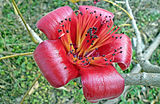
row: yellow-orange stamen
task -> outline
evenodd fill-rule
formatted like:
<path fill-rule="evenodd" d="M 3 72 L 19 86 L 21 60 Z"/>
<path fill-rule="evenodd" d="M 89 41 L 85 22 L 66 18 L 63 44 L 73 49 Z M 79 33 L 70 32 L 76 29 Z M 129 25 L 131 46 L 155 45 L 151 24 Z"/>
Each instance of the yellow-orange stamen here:
<path fill-rule="evenodd" d="M 76 34 L 76 39 L 75 43 L 72 42 L 71 35 L 71 28 L 72 30 L 71 23 L 71 19 L 67 19 L 63 20 L 60 24 L 60 28 L 58 30 L 59 40 L 60 38 L 62 42 L 65 47 L 67 52 L 68 52 L 68 57 L 70 61 L 74 64 L 81 66 L 86 67 L 90 65 L 102 66 L 107 64 L 111 64 L 114 59 L 114 56 L 120 54 L 118 53 L 122 53 L 121 48 L 120 48 L 113 50 L 106 55 L 104 56 L 99 54 L 99 52 L 97 55 L 93 55 L 97 57 L 92 57 L 93 54 L 95 54 L 97 49 L 102 46 L 110 43 L 117 39 L 117 38 L 118 37 L 114 38 L 115 31 L 116 33 L 119 29 L 119 27 L 115 26 L 113 28 L 113 21 L 112 19 L 108 20 L 104 19 L 102 21 L 102 14 L 97 14 L 96 11 L 92 12 L 89 12 L 86 7 L 86 10 L 84 14 L 82 12 L 78 11 L 77 10 L 78 14 L 76 19 L 77 25 Z M 123 37 L 119 37 L 120 39 Z"/>

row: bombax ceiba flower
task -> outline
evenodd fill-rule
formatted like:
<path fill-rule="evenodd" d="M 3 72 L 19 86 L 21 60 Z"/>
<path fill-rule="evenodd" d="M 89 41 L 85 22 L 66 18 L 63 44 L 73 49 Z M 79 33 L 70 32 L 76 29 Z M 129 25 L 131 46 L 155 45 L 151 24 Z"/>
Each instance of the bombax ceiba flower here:
<path fill-rule="evenodd" d="M 121 76 L 117 71 L 113 65 L 113 63 L 117 63 L 123 71 L 130 65 L 132 54 L 132 46 L 129 37 L 122 33 L 120 34 L 115 34 L 119 29 L 119 27 L 113 25 L 113 19 L 114 15 L 110 12 L 106 10 L 97 7 L 91 6 L 79 6 L 79 10 L 73 11 L 69 6 L 65 6 L 57 9 L 49 13 L 38 21 L 37 26 L 47 37 L 49 39 L 39 44 L 34 53 L 34 58 L 44 76 L 52 86 L 57 88 L 63 86 L 73 79 L 81 76 L 81 80 L 83 87 L 83 92 L 86 99 L 91 102 L 96 102 L 101 99 L 112 99 L 120 96 L 124 89 L 124 80 Z"/>

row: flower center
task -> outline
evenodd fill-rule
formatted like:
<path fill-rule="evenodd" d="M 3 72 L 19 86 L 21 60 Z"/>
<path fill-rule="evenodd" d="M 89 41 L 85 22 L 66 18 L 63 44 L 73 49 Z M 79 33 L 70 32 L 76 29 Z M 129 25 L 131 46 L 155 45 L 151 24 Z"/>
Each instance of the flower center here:
<path fill-rule="evenodd" d="M 60 38 L 62 42 L 65 47 L 66 51 L 67 51 L 69 60 L 74 64 L 85 67 L 89 66 L 90 64 L 95 65 L 101 66 L 103 65 L 107 65 L 112 63 L 114 59 L 114 56 L 120 53 L 122 53 L 121 48 L 122 50 L 122 47 L 116 48 L 118 49 L 113 49 L 111 52 L 106 55 L 101 55 L 95 52 L 98 50 L 99 46 L 100 47 L 108 44 L 119 38 L 119 39 L 123 38 L 121 36 L 119 37 L 114 37 L 115 31 L 116 33 L 119 29 L 119 27 L 115 26 L 113 28 L 113 20 L 108 18 L 111 18 L 107 16 L 106 15 L 106 19 L 103 20 L 101 17 L 103 15 L 101 14 L 96 13 L 96 11 L 92 12 L 90 12 L 89 13 L 88 8 L 86 8 L 86 12 L 84 14 L 81 12 L 80 11 L 76 11 L 77 15 L 76 24 L 77 22 L 75 42 L 73 43 L 71 36 L 71 32 L 72 28 L 71 25 L 72 21 L 71 18 L 66 18 L 66 19 L 61 21 L 60 26 L 60 27 L 58 30 L 59 40 Z"/>

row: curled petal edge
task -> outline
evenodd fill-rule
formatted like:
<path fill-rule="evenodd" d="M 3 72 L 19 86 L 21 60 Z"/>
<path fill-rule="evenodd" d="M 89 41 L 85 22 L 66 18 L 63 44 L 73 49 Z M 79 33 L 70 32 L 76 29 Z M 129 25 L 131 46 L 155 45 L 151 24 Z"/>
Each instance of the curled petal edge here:
<path fill-rule="evenodd" d="M 77 77 L 78 77 L 78 71 L 76 67 L 68 61 L 65 51 L 65 50 L 60 40 L 45 40 L 44 42 L 40 43 L 34 52 L 34 58 L 37 64 L 41 71 L 44 76 L 52 86 L 57 88 L 63 86 L 69 82 L 71 80 Z"/>

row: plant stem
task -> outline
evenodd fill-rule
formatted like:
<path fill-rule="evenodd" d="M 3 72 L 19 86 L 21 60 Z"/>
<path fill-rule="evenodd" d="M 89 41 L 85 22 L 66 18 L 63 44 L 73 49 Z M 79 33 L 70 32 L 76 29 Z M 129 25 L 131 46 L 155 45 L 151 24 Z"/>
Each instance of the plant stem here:
<path fill-rule="evenodd" d="M 21 13 L 16 4 L 14 0 L 12 0 L 13 7 L 14 7 L 22 20 L 24 25 L 26 28 L 33 42 L 37 44 L 39 43 L 33 36 L 30 31 L 25 20 L 24 19 Z"/>
<path fill-rule="evenodd" d="M 34 52 L 30 52 L 26 53 L 21 53 L 8 56 L 1 57 L 0 60 L 10 58 L 19 56 L 32 55 L 33 53 Z"/>
<path fill-rule="evenodd" d="M 125 9 L 113 2 L 108 0 L 103 0 L 105 1 L 112 4 L 116 6 L 126 13 L 132 21 L 133 18 L 132 17 Z"/>
<path fill-rule="evenodd" d="M 20 103 L 21 104 L 23 104 L 24 101 L 30 91 L 35 84 L 42 75 L 40 72 L 37 78 L 36 76 L 36 78 L 33 82 L 31 86 L 27 91 L 23 97 Z"/>
<path fill-rule="evenodd" d="M 130 26 L 132 25 L 130 24 L 123 24 L 119 25 L 119 27 Z"/>

